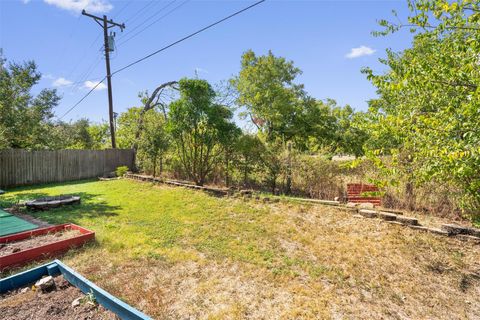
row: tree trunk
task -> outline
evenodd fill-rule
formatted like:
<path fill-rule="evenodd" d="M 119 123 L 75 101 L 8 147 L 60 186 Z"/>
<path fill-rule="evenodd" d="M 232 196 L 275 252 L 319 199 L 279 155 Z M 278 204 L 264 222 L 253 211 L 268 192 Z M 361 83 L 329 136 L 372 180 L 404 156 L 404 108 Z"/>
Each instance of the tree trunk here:
<path fill-rule="evenodd" d="M 154 102 L 154 101 L 157 96 L 157 103 L 158 101 L 161 93 L 164 88 L 170 87 L 175 88 L 174 85 L 179 83 L 176 81 L 171 81 L 162 84 L 155 89 L 145 104 L 144 108 L 140 111 L 137 128 L 135 134 L 135 141 L 133 144 L 132 149 L 136 152 L 138 148 L 138 142 L 140 138 L 143 127 L 144 114 L 149 110 L 155 107 L 155 106 L 159 104 Z"/>
<path fill-rule="evenodd" d="M 289 195 L 291 194 L 291 189 L 292 179 L 291 174 L 292 176 L 291 163 L 291 142 L 288 142 L 287 146 L 288 152 L 287 168 L 286 187 L 286 194 Z"/>
<path fill-rule="evenodd" d="M 276 186 L 276 182 L 277 178 L 276 174 L 272 174 L 272 194 L 276 195 L 275 194 Z"/>
<path fill-rule="evenodd" d="M 245 188 L 247 186 L 248 174 L 248 164 L 247 166 L 248 160 L 248 156 L 243 157 L 245 158 L 244 160 L 245 162 L 244 167 L 244 171 L 243 184 Z"/>
<path fill-rule="evenodd" d="M 154 157 L 153 160 L 153 177 L 157 176 L 156 175 L 156 157 Z"/>
<path fill-rule="evenodd" d="M 160 163 L 159 170 L 160 176 L 162 175 L 163 171 L 163 156 L 160 156 Z"/>
<path fill-rule="evenodd" d="M 229 153 L 230 152 L 226 151 L 226 159 L 225 168 L 225 183 L 226 187 L 229 187 Z"/>

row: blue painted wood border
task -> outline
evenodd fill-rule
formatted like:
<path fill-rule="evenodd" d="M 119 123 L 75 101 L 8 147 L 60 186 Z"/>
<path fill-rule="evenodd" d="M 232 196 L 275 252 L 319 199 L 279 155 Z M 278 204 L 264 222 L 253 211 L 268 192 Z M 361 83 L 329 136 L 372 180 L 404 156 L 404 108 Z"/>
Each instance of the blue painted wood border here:
<path fill-rule="evenodd" d="M 58 260 L 54 260 L 53 262 L 25 271 L 0 280 L 0 293 L 4 293 L 13 289 L 15 289 L 36 281 L 45 275 L 54 275 L 61 273 L 67 281 L 81 290 L 84 294 L 92 293 L 99 304 L 113 312 L 122 319 L 127 320 L 151 320 L 151 318 L 100 288 Z"/>

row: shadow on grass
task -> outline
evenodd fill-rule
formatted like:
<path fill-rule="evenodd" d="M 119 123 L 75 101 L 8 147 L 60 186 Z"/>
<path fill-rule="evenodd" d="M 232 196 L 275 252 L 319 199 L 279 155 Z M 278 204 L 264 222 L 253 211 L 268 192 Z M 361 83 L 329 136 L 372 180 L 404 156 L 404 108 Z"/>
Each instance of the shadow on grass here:
<path fill-rule="evenodd" d="M 40 190 L 46 188 L 50 188 L 62 186 L 70 186 L 80 184 L 95 182 L 99 180 L 94 178 L 95 179 L 86 179 L 69 181 L 59 182 L 46 183 L 29 185 L 24 186 L 20 186 L 8 188 L 4 188 L 2 189 L 6 192 L 4 196 L 8 196 L 9 192 L 19 192 L 31 190 Z"/>
<path fill-rule="evenodd" d="M 70 195 L 80 196 L 81 200 L 81 204 L 67 205 L 44 211 L 34 211 L 28 210 L 24 207 L 22 207 L 21 212 L 32 216 L 53 224 L 72 223 L 78 224 L 83 218 L 92 219 L 103 217 L 110 217 L 118 215 L 115 211 L 121 208 L 120 206 L 114 206 L 109 204 L 103 200 L 98 200 L 103 195 L 84 192 L 76 192 Z M 39 192 L 25 192 L 20 194 L 4 197 L 5 199 L 0 200 L 0 207 L 6 208 L 27 201 L 52 195 Z"/>

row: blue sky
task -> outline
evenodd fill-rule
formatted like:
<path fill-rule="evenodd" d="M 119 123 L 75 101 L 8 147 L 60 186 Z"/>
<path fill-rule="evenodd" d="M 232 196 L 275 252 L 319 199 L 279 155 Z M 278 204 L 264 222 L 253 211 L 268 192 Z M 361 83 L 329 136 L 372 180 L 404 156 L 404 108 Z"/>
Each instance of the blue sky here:
<path fill-rule="evenodd" d="M 270 0 L 220 25 L 163 52 L 113 77 L 114 108 L 117 113 L 139 104 L 138 92 L 147 89 L 151 91 L 160 83 L 185 77 L 194 77 L 196 69 L 199 77 L 214 83 L 227 79 L 239 71 L 241 53 L 250 48 L 258 54 L 264 54 L 270 50 L 275 54 L 291 59 L 304 72 L 298 81 L 304 84 L 309 94 L 318 99 L 333 98 L 340 104 L 349 104 L 357 110 L 367 110 L 367 100 L 375 97 L 375 90 L 360 71 L 362 67 L 369 66 L 380 72 L 385 69 L 377 60 L 385 55 L 385 49 L 402 50 L 410 45 L 411 37 L 408 33 L 400 33 L 386 37 L 374 38 L 370 31 L 378 29 L 377 19 L 392 18 L 391 10 L 396 9 L 400 17 L 407 17 L 406 1 L 280 1 Z M 85 5 L 88 11 L 98 15 L 104 14 L 126 24 L 126 29 L 123 34 L 117 29 L 117 49 L 112 56 L 112 71 L 117 69 L 255 1 L 216 1 L 180 0 L 154 1 L 74 0 L 2 0 L 0 4 L 0 44 L 7 59 L 13 61 L 35 60 L 44 77 L 35 90 L 55 86 L 63 97 L 55 112 L 60 116 L 85 94 L 95 80 L 104 76 L 105 66 L 101 50 L 102 45 L 101 28 L 91 19 L 78 14 Z M 107 90 L 100 86 L 63 120 L 85 117 L 97 122 L 108 118 Z M 127 39 L 162 16 L 160 20 L 130 40 Z"/>

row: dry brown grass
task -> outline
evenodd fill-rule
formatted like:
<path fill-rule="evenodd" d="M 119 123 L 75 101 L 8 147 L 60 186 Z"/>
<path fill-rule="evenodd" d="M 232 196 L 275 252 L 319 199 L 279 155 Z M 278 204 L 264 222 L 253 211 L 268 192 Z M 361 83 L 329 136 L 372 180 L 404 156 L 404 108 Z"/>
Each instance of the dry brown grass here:
<path fill-rule="evenodd" d="M 240 319 L 432 319 L 480 319 L 480 246 L 387 224 L 380 221 L 354 218 L 348 213 L 328 207 L 309 207 L 280 204 L 271 206 L 271 217 L 258 222 L 275 235 L 266 245 L 274 252 L 273 263 L 266 265 L 239 261 L 228 257 L 215 257 L 206 252 L 191 249 L 191 258 L 173 263 L 160 260 L 140 259 L 126 263 L 121 260 L 110 265 L 90 264 L 91 258 L 88 251 L 70 262 L 87 272 L 91 270 L 101 284 L 157 318 Z M 240 218 L 231 212 L 231 223 Z M 258 242 L 266 241 L 260 236 Z M 99 252 L 91 252 L 95 257 Z M 243 235 L 237 234 L 240 241 Z"/>
<path fill-rule="evenodd" d="M 155 186 L 128 181 L 108 182 L 105 188 L 112 190 L 123 184 L 130 190 L 129 197 L 151 210 L 143 216 L 139 214 L 126 216 L 126 201 L 119 216 L 92 222 L 92 228 L 96 229 L 100 244 L 67 255 L 64 261 L 108 291 L 153 317 L 159 319 L 480 319 L 480 245 L 385 223 L 379 220 L 357 218 L 347 211 L 332 207 L 296 204 L 286 202 L 265 204 L 253 201 L 214 198 L 197 191 Z M 127 230 L 130 242 L 121 246 L 112 238 L 116 231 L 119 238 L 125 239 Z M 125 229 L 122 224 L 140 226 L 135 229 Z M 151 201 L 159 202 L 158 207 L 148 207 Z M 102 194 L 102 199 L 109 201 L 108 194 Z M 176 227 L 164 228 L 169 223 Z M 153 224 L 157 219 L 162 226 Z M 117 227 L 109 230 L 109 224 Z M 115 204 L 122 206 L 122 200 Z M 160 241 L 164 237 L 170 241 Z"/>

